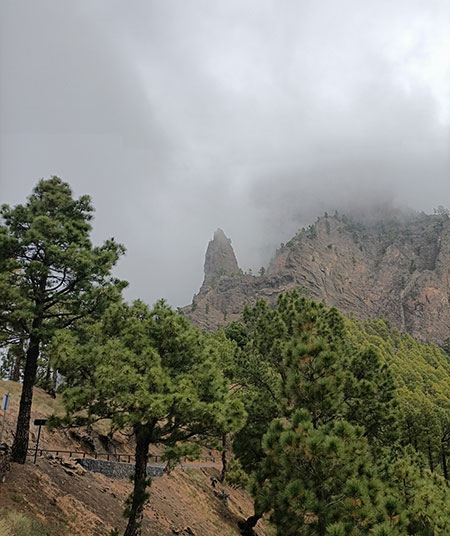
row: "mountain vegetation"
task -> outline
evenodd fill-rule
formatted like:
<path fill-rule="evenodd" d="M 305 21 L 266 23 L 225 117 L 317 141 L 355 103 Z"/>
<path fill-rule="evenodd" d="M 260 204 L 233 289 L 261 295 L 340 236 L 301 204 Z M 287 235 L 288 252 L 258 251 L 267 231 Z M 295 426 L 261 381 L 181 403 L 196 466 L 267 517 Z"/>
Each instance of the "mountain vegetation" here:
<path fill-rule="evenodd" d="M 443 536 L 450 533 L 449 469 L 450 439 L 450 359 L 447 340 L 440 348 L 390 326 L 388 320 L 354 317 L 294 290 L 278 293 L 275 301 L 255 300 L 243 309 L 243 314 L 214 333 L 201 330 L 161 300 L 151 308 L 139 300 L 128 305 L 120 294 L 125 285 L 110 274 L 124 248 L 111 239 L 100 247 L 92 246 L 89 236 L 93 209 L 87 196 L 74 200 L 69 185 L 56 178 L 40 181 L 24 206 L 2 207 L 0 269 L 0 332 L 4 353 L 2 372 L 24 380 L 12 459 L 23 464 L 27 453 L 32 386 L 57 374 L 65 414 L 51 417 L 52 427 L 72 427 L 106 420 L 111 431 L 121 431 L 130 435 L 135 449 L 134 489 L 126 504 L 127 527 L 123 536 L 138 536 L 142 529 L 143 512 L 151 484 L 146 472 L 149 447 L 161 447 L 169 466 L 183 456 L 196 459 L 202 446 L 222 449 L 223 477 L 237 486 L 246 486 L 254 499 L 254 514 L 239 523 L 242 534 L 253 535 L 262 516 L 270 520 L 279 536 Z M 210 253 L 208 288 L 226 281 L 257 279 L 240 273 L 229 241 L 220 229 L 208 249 Z M 315 242 L 339 234 L 337 227 L 343 225 L 360 252 L 365 228 L 348 219 L 327 217 L 319 224 L 304 231 L 282 250 L 295 251 L 301 241 Z M 226 248 L 228 268 L 222 273 L 221 249 Z M 440 213 L 435 215 L 445 228 L 448 215 Z M 195 314 L 205 303 L 195 299 Z M 333 244 L 324 254 L 336 256 Z M 267 282 L 264 271 L 258 279 Z"/>
<path fill-rule="evenodd" d="M 199 444 L 214 445 L 222 435 L 240 428 L 245 416 L 241 402 L 231 397 L 228 383 L 222 372 L 218 359 L 219 353 L 213 337 L 205 335 L 161 301 L 151 310 L 141 302 L 136 302 L 131 306 L 121 303 L 108 308 L 100 322 L 87 326 L 77 338 L 65 332 L 59 334 L 60 340 L 56 342 L 60 349 L 56 364 L 64 376 L 63 398 L 67 411 L 66 419 L 53 418 L 53 426 L 60 424 L 84 425 L 108 418 L 112 430 L 131 430 L 136 440 L 134 489 L 127 508 L 128 524 L 124 536 L 137 535 L 142 520 L 144 504 L 148 498 L 146 489 L 150 482 L 146 474 L 149 446 L 164 445 L 166 460 L 177 460 L 182 456 L 199 457 Z"/>
<path fill-rule="evenodd" d="M 263 514 L 269 512 L 278 534 L 356 535 L 447 534 L 450 529 L 450 504 L 446 496 L 448 490 L 446 418 L 450 415 L 446 399 L 450 377 L 448 357 L 438 348 L 418 342 L 410 336 L 389 328 L 385 322 L 376 320 L 363 323 L 343 317 L 336 311 L 293 292 L 280 296 L 276 307 L 272 310 L 263 300 L 244 312 L 242 321 L 230 324 L 224 331 L 236 343 L 234 379 L 248 415 L 247 425 L 234 436 L 233 446 L 235 454 L 245 472 L 249 475 L 255 503 L 255 515 L 242 524 L 244 533 L 252 534 L 251 530 Z"/>
<path fill-rule="evenodd" d="M 24 464 L 27 453 L 33 385 L 35 384 L 39 358 L 43 349 L 51 340 L 56 330 L 69 327 L 78 320 L 87 316 L 100 313 L 111 300 L 118 299 L 121 290 L 126 284 L 111 277 L 111 270 L 125 249 L 110 238 L 102 247 L 93 247 L 90 240 L 91 222 L 93 209 L 88 195 L 75 200 L 69 185 L 55 176 L 49 180 L 41 180 L 34 189 L 26 204 L 12 208 L 4 204 L 1 209 L 0 246 L 0 292 L 2 307 L 0 314 L 0 340 L 10 346 L 10 350 L 20 358 L 22 352 L 24 362 L 22 395 L 12 455 L 14 461 Z M 48 372 L 52 364 L 48 363 Z"/>

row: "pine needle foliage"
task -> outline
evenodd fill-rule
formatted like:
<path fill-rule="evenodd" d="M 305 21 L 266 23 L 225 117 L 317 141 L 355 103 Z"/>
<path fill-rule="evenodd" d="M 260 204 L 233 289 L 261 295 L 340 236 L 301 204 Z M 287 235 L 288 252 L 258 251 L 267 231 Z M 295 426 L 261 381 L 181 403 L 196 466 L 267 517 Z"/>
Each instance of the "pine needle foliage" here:
<path fill-rule="evenodd" d="M 203 334 L 161 300 L 151 309 L 137 300 L 133 305 L 115 304 L 108 309 L 99 322 L 87 326 L 78 338 L 66 331 L 59 333 L 59 353 L 58 366 L 65 378 L 62 395 L 67 413 L 64 419 L 54 419 L 53 425 L 81 425 L 108 418 L 112 430 L 125 430 L 133 434 L 136 441 L 136 458 L 133 494 L 127 506 L 128 525 L 125 536 L 134 536 L 139 534 L 144 504 L 148 498 L 149 482 L 146 473 L 149 445 L 164 445 L 166 459 L 173 460 L 185 456 L 196 457 L 199 453 L 199 444 L 213 445 L 224 433 L 238 429 L 242 425 L 245 415 L 241 402 L 230 396 L 229 383 L 219 366 L 219 357 L 223 351 L 214 338 Z"/>
<path fill-rule="evenodd" d="M 445 467 L 436 473 L 438 454 L 444 467 L 446 460 L 446 386 L 450 376 L 442 351 L 391 330 L 381 321 L 362 323 L 342 317 L 338 311 L 292 292 L 279 297 L 276 307 L 271 309 L 263 300 L 244 312 L 242 321 L 231 324 L 224 331 L 236 344 L 233 374 L 248 416 L 247 424 L 234 437 L 234 452 L 251 478 L 251 491 L 254 497 L 255 515 L 240 525 L 247 534 L 264 513 L 268 513 L 280 536 L 301 535 L 441 535 L 450 533 L 450 505 L 448 500 Z M 433 390 L 422 392 L 416 386 L 432 382 Z M 427 452 L 435 466 L 426 467 Z"/>

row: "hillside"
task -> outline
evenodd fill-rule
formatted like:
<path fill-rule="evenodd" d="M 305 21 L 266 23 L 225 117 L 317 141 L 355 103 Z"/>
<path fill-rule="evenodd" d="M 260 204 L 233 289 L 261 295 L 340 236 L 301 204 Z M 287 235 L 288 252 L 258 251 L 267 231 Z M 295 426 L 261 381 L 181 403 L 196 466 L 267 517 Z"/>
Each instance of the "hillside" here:
<path fill-rule="evenodd" d="M 132 484 L 126 479 L 110 479 L 100 474 L 68 469 L 49 457 L 39 458 L 36 467 L 30 460 L 24 465 L 13 464 L 4 484 L 0 484 L 0 536 L 108 536 L 115 527 L 122 533 L 126 523 L 122 515 L 125 500 L 132 490 Z M 169 536 L 175 534 L 197 536 L 235 536 L 239 534 L 236 522 L 252 513 L 252 501 L 246 492 L 218 484 L 213 490 L 210 479 L 219 475 L 219 468 L 177 468 L 170 474 L 153 480 L 150 501 L 145 510 L 143 536 Z M 75 435 L 69 431 L 58 431 L 51 434 L 43 429 L 40 444 L 41 448 L 84 451 L 93 454 L 92 446 L 97 452 L 105 452 L 105 442 L 101 427 L 94 427 L 92 433 L 80 428 Z M 11 392 L 11 406 L 7 413 L 7 420 L 4 439 L 11 445 L 13 425 L 17 412 L 21 386 L 13 382 L 0 381 L 0 398 L 7 392 Z M 46 416 L 60 409 L 59 401 L 53 399 L 40 389 L 34 388 L 32 419 Z M 130 452 L 131 443 L 127 437 L 116 435 L 110 444 L 111 452 Z M 217 492 L 225 492 L 230 496 L 226 506 L 217 496 Z M 260 524 L 257 533 L 261 536 L 270 535 L 265 526 Z M 29 446 L 35 445 L 36 431 L 33 427 Z"/>
<path fill-rule="evenodd" d="M 273 304 L 280 293 L 300 287 L 304 293 L 345 313 L 354 313 L 357 319 L 381 317 L 389 321 L 392 326 L 421 340 L 439 344 L 450 336 L 450 218 L 443 210 L 440 214 L 428 215 L 421 213 L 392 213 L 380 219 L 355 220 L 339 215 L 319 217 L 314 225 L 300 231 L 277 250 L 268 268 L 259 276 L 244 273 L 238 268 L 232 271 L 234 253 L 229 251 L 232 247 L 226 241 L 226 251 L 221 257 L 227 260 L 222 268 L 218 262 L 224 240 L 217 240 L 217 233 L 209 245 L 205 261 L 205 278 L 202 286 L 191 305 L 181 311 L 196 324 L 209 330 L 238 318 L 245 304 L 252 305 L 261 297 Z M 212 252 L 215 259 L 211 263 Z"/>

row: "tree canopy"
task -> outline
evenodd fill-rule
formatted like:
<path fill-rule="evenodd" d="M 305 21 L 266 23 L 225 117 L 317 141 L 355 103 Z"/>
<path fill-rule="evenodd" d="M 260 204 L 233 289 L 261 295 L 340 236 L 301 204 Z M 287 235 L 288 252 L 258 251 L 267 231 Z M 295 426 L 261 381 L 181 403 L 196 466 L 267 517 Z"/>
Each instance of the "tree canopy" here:
<path fill-rule="evenodd" d="M 242 321 L 230 324 L 224 331 L 236 344 L 233 369 L 248 416 L 247 424 L 234 437 L 234 453 L 251 479 L 256 513 L 241 525 L 245 534 L 252 534 L 251 529 L 264 512 L 268 512 L 280 535 L 297 534 L 313 535 L 414 534 L 445 534 L 449 531 L 450 507 L 445 498 L 447 473 L 436 461 L 439 454 L 444 461 L 442 432 L 448 411 L 437 411 L 437 400 L 425 393 L 420 401 L 410 377 L 421 384 L 428 375 L 435 377 L 440 365 L 442 382 L 434 384 L 436 391 L 444 394 L 449 375 L 442 351 L 389 329 L 382 321 L 361 323 L 345 318 L 337 311 L 292 292 L 279 297 L 276 307 L 271 309 L 263 300 L 244 312 Z M 429 447 L 434 464 L 425 470 Z M 408 363 L 408 357 L 413 349 L 418 356 Z M 402 487 L 402 477 L 407 482 L 408 493 Z"/>
<path fill-rule="evenodd" d="M 111 270 L 125 249 L 111 238 L 99 247 L 94 247 L 90 240 L 91 224 L 93 209 L 88 195 L 74 200 L 70 186 L 57 177 L 38 182 L 26 204 L 13 207 L 4 204 L 1 209 L 2 223 L 0 227 L 0 295 L 2 303 L 0 314 L 0 341 L 4 344 L 17 343 L 26 347 L 23 385 L 18 422 L 12 453 L 14 460 L 23 463 L 27 452 L 32 389 L 35 382 L 39 356 L 43 345 L 49 343 L 56 330 L 69 327 L 79 320 L 102 310 L 111 300 L 117 299 L 125 283 L 111 277 Z"/>
<path fill-rule="evenodd" d="M 224 433 L 238 429 L 244 422 L 244 411 L 240 401 L 230 396 L 229 384 L 219 365 L 219 357 L 223 348 L 219 348 L 215 338 L 202 333 L 161 300 L 151 309 L 139 301 L 130 306 L 123 303 L 110 306 L 100 321 L 87 327 L 79 339 L 66 332 L 60 333 L 58 366 L 65 378 L 63 400 L 68 413 L 63 421 L 67 424 L 87 424 L 99 419 L 109 419 L 113 430 L 131 430 L 136 440 L 136 460 L 134 490 L 130 503 L 128 527 L 125 534 L 129 536 L 138 534 L 147 488 L 146 469 L 149 445 L 153 444 L 164 445 L 167 458 L 198 454 L 198 444 L 214 445 Z"/>

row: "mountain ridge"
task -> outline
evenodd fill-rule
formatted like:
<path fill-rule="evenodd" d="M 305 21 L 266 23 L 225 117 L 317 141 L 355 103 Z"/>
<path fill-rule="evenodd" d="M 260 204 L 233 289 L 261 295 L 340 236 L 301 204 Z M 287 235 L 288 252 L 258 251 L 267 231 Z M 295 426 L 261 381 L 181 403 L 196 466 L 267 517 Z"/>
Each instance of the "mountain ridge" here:
<path fill-rule="evenodd" d="M 290 240 L 278 248 L 267 269 L 261 271 L 259 276 L 243 273 L 237 265 L 221 267 L 216 263 L 214 276 L 205 274 L 205 279 L 191 306 L 183 307 L 182 312 L 201 328 L 212 329 L 239 318 L 245 305 L 252 305 L 261 297 L 273 305 L 279 293 L 299 288 L 314 299 L 336 307 L 346 314 L 353 314 L 359 319 L 383 317 L 394 327 L 419 339 L 441 344 L 450 334 L 450 219 L 447 211 L 442 209 L 435 214 L 393 212 L 382 219 L 361 218 L 355 219 L 337 214 L 320 216 L 314 224 L 302 229 Z M 220 245 L 214 238 L 209 245 L 215 252 L 216 258 L 220 258 Z M 227 247 L 233 249 L 228 238 Z"/>

